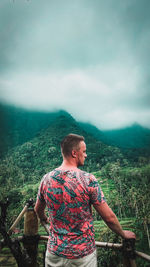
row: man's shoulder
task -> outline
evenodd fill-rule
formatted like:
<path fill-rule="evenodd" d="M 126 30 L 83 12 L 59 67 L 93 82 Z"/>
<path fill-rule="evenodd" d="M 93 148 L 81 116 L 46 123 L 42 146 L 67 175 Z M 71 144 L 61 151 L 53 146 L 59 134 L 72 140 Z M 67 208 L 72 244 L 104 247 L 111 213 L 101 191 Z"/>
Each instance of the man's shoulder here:
<path fill-rule="evenodd" d="M 42 178 L 42 181 L 44 181 L 48 179 L 54 174 L 55 174 L 55 170 L 56 169 L 52 170 L 45 174 L 44 175 Z"/>
<path fill-rule="evenodd" d="M 62 170 L 57 168 L 55 169 L 54 169 L 45 174 L 42 179 L 42 183 L 43 181 L 44 183 L 50 180 L 50 179 L 55 177 L 64 175 L 64 174 L 70 177 L 73 176 L 71 177 L 76 177 L 77 179 L 77 177 L 81 179 L 83 179 L 90 182 L 92 180 L 96 180 L 95 176 L 91 173 L 80 169 L 74 170 Z"/>
<path fill-rule="evenodd" d="M 95 177 L 92 173 L 86 171 L 80 170 L 80 171 L 84 176 L 92 178 L 96 178 Z"/>
<path fill-rule="evenodd" d="M 96 177 L 91 173 L 86 171 L 80 170 L 79 173 L 79 178 L 80 176 L 83 180 L 84 178 L 84 182 L 85 180 L 88 184 L 92 182 L 90 181 L 97 181 Z"/>

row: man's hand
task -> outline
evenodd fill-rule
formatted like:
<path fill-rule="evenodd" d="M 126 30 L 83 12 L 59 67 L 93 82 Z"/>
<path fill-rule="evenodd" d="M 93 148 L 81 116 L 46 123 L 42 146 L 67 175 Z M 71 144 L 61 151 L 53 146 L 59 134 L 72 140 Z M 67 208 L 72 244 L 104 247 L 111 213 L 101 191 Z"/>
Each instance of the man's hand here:
<path fill-rule="evenodd" d="M 121 236 L 125 239 L 136 239 L 136 237 L 135 233 L 132 232 L 127 230 L 123 230 L 124 234 L 124 236 Z"/>
<path fill-rule="evenodd" d="M 121 226 L 116 216 L 112 210 L 111 209 L 106 202 L 98 205 L 95 205 L 93 204 L 94 207 L 101 216 L 104 221 L 111 230 L 122 237 L 124 239 L 130 239 L 134 238 L 135 239 L 136 237 L 134 233 L 130 231 L 124 231 Z"/>

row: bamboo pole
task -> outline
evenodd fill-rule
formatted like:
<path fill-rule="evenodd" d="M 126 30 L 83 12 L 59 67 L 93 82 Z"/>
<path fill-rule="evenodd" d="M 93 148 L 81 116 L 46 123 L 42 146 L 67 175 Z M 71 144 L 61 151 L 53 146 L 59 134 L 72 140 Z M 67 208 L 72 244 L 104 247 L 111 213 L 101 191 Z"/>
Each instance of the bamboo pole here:
<path fill-rule="evenodd" d="M 30 259 L 30 261 L 28 265 L 28 267 L 36 267 L 37 265 L 37 257 L 38 245 L 39 237 L 37 233 L 38 233 L 38 221 L 36 213 L 34 210 L 33 206 L 32 208 L 28 208 L 26 212 L 24 218 L 24 235 L 23 242 L 24 248 L 25 248 Z"/>
<path fill-rule="evenodd" d="M 99 247 L 104 247 L 108 248 L 106 247 L 110 248 L 114 249 L 112 248 L 117 249 L 122 249 L 123 245 L 121 244 L 114 243 L 102 242 L 95 241 L 96 246 Z"/>
<path fill-rule="evenodd" d="M 114 249 L 121 250 L 123 246 L 122 244 L 113 243 L 99 242 L 97 241 L 95 242 L 97 247 L 102 247 L 102 248 L 106 247 Z M 136 256 L 140 257 L 148 261 L 150 261 L 150 255 L 148 255 L 144 253 L 137 251 L 135 251 Z M 44 241 L 48 241 L 48 238 L 50 237 L 46 236 L 42 236 L 42 234 L 39 238 L 39 239 Z M 22 241 L 23 237 L 18 237 L 19 241 Z"/>
<path fill-rule="evenodd" d="M 142 258 L 148 261 L 150 261 L 150 255 L 148 255 L 144 253 L 137 251 L 135 251 L 135 253 L 137 256 Z"/>
<path fill-rule="evenodd" d="M 28 209 L 28 205 L 27 203 L 17 218 L 8 231 L 8 234 L 11 235 L 14 229 L 21 219 L 27 210 Z"/>
<path fill-rule="evenodd" d="M 104 248 L 106 247 L 114 249 L 121 250 L 123 246 L 122 244 L 112 243 L 100 242 L 96 241 L 95 243 L 97 247 L 101 247 Z M 150 256 L 144 253 L 137 251 L 135 251 L 136 256 L 140 257 L 148 261 L 150 261 Z M 50 237 L 46 236 L 42 236 L 42 234 L 39 239 L 44 241 L 48 241 L 48 238 Z M 130 263 L 128 263 L 132 266 L 137 266 L 132 264 L 135 264 L 132 262 Z"/>
<path fill-rule="evenodd" d="M 113 243 L 99 242 L 97 241 L 95 242 L 97 247 L 101 247 L 104 248 L 106 247 L 114 249 L 121 250 L 122 248 L 122 244 Z M 135 252 L 136 256 L 137 256 L 144 259 L 148 261 L 150 261 L 150 255 L 148 255 L 142 252 L 136 251 Z M 48 241 L 48 238 L 50 237 L 46 236 L 41 236 L 43 235 L 39 236 L 39 240 L 44 241 Z M 19 236 L 18 238 L 17 236 L 18 241 L 22 242 L 24 239 L 24 237 L 23 236 Z M 4 246 L 5 248 L 5 245 Z"/>
<path fill-rule="evenodd" d="M 114 249 L 121 250 L 123 246 L 122 244 L 114 243 L 109 243 L 96 241 L 95 243 L 97 247 L 100 247 L 104 248 L 106 247 Z M 137 251 L 135 251 L 135 253 L 137 256 L 147 260 L 148 261 L 150 261 L 150 256 L 141 252 Z M 47 241 L 48 241 L 49 236 L 48 238 L 48 236 L 42 236 L 41 234 L 40 239 L 40 240 Z"/>
<path fill-rule="evenodd" d="M 50 237 L 46 236 L 40 236 L 40 240 L 47 241 L 48 241 L 48 238 Z"/>

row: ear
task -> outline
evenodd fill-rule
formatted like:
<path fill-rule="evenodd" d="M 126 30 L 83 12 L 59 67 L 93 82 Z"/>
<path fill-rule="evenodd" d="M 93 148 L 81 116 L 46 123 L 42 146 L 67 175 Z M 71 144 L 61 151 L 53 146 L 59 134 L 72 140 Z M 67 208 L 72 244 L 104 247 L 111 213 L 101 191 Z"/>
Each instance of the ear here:
<path fill-rule="evenodd" d="M 72 157 L 75 158 L 76 158 L 77 155 L 76 150 L 72 150 Z"/>

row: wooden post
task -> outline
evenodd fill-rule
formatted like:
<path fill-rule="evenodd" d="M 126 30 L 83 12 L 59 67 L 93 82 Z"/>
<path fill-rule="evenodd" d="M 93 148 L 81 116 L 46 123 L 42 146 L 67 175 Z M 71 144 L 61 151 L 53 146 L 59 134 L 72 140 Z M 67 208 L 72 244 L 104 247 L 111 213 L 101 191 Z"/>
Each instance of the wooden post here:
<path fill-rule="evenodd" d="M 24 216 L 24 233 L 23 244 L 26 251 L 29 257 L 29 262 L 28 267 L 36 267 L 37 265 L 37 259 L 38 243 L 39 239 L 38 230 L 38 221 L 37 216 L 34 210 L 34 205 L 32 202 L 30 208 L 29 206 Z"/>
<path fill-rule="evenodd" d="M 134 251 L 135 245 L 135 239 L 127 239 L 123 240 L 123 263 L 124 267 L 136 267 L 135 256 L 135 249 Z"/>
<path fill-rule="evenodd" d="M 38 221 L 37 216 L 34 210 L 34 208 L 28 208 L 24 216 L 24 235 L 29 236 L 33 236 L 37 235 L 38 231 Z"/>
<path fill-rule="evenodd" d="M 2 242 L 2 247 L 6 245 L 9 247 L 18 265 L 18 267 L 26 267 L 28 266 L 28 262 L 26 256 L 22 251 L 21 244 L 20 246 L 19 240 L 15 239 L 14 240 L 10 238 L 10 236 L 7 231 L 6 228 L 6 216 L 8 204 L 9 204 L 8 200 L 7 198 L 7 202 L 4 203 L 0 202 L 1 211 L 0 220 L 0 232 L 2 235 L 4 239 Z"/>
<path fill-rule="evenodd" d="M 21 219 L 27 210 L 28 209 L 28 205 L 25 205 L 25 206 L 15 221 L 8 231 L 8 234 L 11 235 L 14 229 Z"/>

